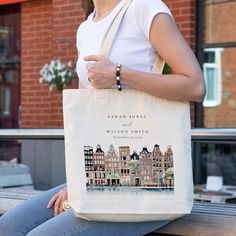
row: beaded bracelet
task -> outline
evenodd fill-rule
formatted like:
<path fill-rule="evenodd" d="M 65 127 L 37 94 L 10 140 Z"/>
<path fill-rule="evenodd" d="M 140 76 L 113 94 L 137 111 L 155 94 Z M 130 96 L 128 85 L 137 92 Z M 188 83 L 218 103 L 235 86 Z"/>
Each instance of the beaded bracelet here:
<path fill-rule="evenodd" d="M 121 66 L 123 66 L 119 63 L 117 63 L 116 68 L 116 82 L 118 90 L 121 91 L 122 89 L 121 80 L 120 76 Z"/>

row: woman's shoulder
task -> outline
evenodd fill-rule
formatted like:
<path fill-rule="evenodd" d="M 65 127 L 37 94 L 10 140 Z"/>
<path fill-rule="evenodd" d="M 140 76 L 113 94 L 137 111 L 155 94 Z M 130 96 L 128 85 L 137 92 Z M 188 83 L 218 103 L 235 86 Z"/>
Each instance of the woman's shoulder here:
<path fill-rule="evenodd" d="M 86 21 L 83 21 L 79 26 L 77 30 L 76 37 L 76 45 L 78 50 L 80 50 L 82 43 L 83 39 L 82 41 L 83 35 L 85 35 L 84 31 L 86 27 L 86 23 L 87 25 Z"/>
<path fill-rule="evenodd" d="M 166 4 L 163 1 L 159 0 L 133 0 L 132 5 L 131 5 L 134 12 L 134 15 L 138 21 L 144 21 L 150 19 L 151 19 L 156 15 L 160 13 L 166 13 L 172 17 L 173 18 L 172 14 L 170 10 Z"/>
<path fill-rule="evenodd" d="M 165 10 L 169 10 L 169 9 L 165 3 L 163 1 L 159 0 L 133 0 L 133 2 L 132 3 L 136 11 L 137 10 L 142 10 L 144 13 L 144 10 L 152 10 L 154 8 L 156 9 L 157 8 Z"/>
<path fill-rule="evenodd" d="M 166 13 L 172 17 L 173 19 L 173 17 L 170 10 L 166 4 L 163 1 L 159 0 L 133 0 L 131 7 L 133 11 L 133 16 L 134 16 L 137 27 L 141 32 L 145 34 L 148 39 L 149 37 L 149 33 L 150 29 L 153 19 L 157 14 L 162 13 Z"/>
<path fill-rule="evenodd" d="M 77 37 L 79 37 L 81 35 L 85 34 L 85 32 L 88 28 L 89 23 L 90 23 L 94 13 L 93 12 L 87 17 L 86 21 L 85 19 L 82 23 L 81 22 L 77 30 Z"/>
<path fill-rule="evenodd" d="M 81 23 L 80 24 L 78 27 L 77 31 L 77 35 L 81 33 L 84 29 L 86 27 L 87 21 L 86 19 L 85 21 L 84 21 Z"/>

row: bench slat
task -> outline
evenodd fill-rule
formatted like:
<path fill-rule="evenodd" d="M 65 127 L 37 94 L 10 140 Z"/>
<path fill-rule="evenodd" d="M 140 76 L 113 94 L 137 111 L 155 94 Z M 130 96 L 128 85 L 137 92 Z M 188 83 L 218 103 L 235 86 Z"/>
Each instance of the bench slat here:
<path fill-rule="evenodd" d="M 0 189 L 0 215 L 5 213 L 5 212 L 19 204 L 24 201 L 28 199 L 37 195 L 43 191 L 29 190 L 21 189 L 17 188 L 19 189 Z"/>
<path fill-rule="evenodd" d="M 218 204 L 202 202 L 194 202 L 194 205 L 191 214 L 185 216 L 170 223 L 162 228 L 156 232 L 157 236 L 160 233 L 166 235 L 181 235 L 202 236 L 217 236 L 215 235 L 224 236 L 236 236 L 236 205 L 232 204 Z"/>
<path fill-rule="evenodd" d="M 154 233 L 158 234 L 171 235 L 206 236 L 235 236 L 236 234 L 236 218 L 231 216 L 225 216 L 223 217 L 219 215 L 214 215 L 196 214 L 192 213 L 192 214 L 185 216 L 170 223 Z"/>
<path fill-rule="evenodd" d="M 216 204 L 212 203 L 194 202 L 194 207 L 193 205 L 192 213 L 208 214 L 221 215 L 236 216 L 236 205 L 234 204 Z"/>

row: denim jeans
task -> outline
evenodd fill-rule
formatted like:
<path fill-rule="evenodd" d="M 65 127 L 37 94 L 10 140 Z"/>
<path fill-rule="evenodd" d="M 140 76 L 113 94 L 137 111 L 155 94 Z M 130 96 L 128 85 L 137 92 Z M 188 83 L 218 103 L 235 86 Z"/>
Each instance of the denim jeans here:
<path fill-rule="evenodd" d="M 30 199 L 10 210 L 2 216 L 0 218 L 0 235 L 5 236 L 25 236 L 23 235 L 32 236 L 139 236 L 144 235 L 162 227 L 171 221 L 144 222 L 134 223 L 120 223 L 102 222 L 88 221 L 74 217 L 72 210 L 68 210 L 55 217 L 53 215 L 53 209 L 47 209 L 47 205 L 52 196 L 66 185 L 61 185 Z"/>

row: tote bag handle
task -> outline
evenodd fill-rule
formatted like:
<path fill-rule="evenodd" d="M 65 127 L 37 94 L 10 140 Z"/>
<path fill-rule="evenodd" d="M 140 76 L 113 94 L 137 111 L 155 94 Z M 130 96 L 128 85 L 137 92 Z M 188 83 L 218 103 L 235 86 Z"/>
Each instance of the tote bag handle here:
<path fill-rule="evenodd" d="M 111 23 L 105 35 L 101 45 L 100 51 L 100 55 L 104 56 L 108 58 L 109 56 L 110 51 L 116 35 L 117 33 L 122 20 L 132 1 L 133 0 L 126 0 L 125 4 L 123 6 L 117 14 Z M 156 56 L 153 67 L 152 72 L 161 74 L 163 70 L 165 62 L 157 53 Z"/>

